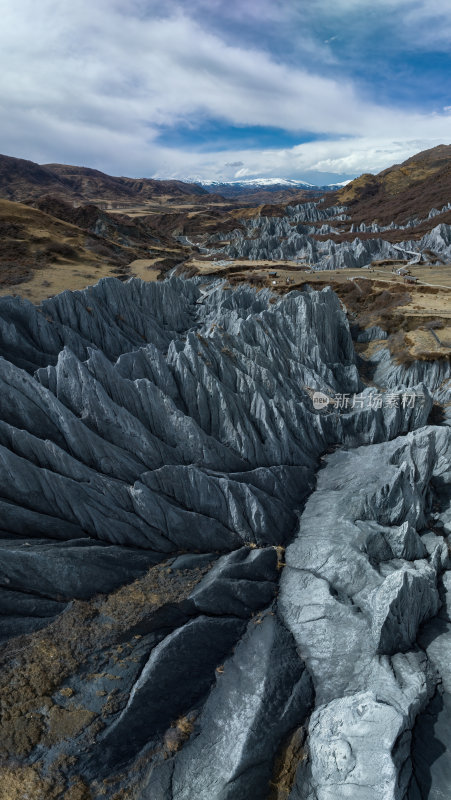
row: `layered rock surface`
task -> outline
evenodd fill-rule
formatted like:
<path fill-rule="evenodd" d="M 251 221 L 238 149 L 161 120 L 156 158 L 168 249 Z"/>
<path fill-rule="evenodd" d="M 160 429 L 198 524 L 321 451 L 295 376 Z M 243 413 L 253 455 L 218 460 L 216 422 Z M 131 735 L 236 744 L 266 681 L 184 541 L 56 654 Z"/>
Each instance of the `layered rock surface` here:
<path fill-rule="evenodd" d="M 447 526 L 450 445 L 448 429 L 426 426 L 431 404 L 426 374 L 390 386 L 392 402 L 360 382 L 349 326 L 332 290 L 293 292 L 281 299 L 243 286 L 233 291 L 223 282 L 172 279 L 157 284 L 109 279 L 81 292 L 66 292 L 36 307 L 17 298 L 0 299 L 0 514 L 0 623 L 4 721 L 1 759 L 5 781 L 34 781 L 36 798 L 80 796 L 174 800 L 274 797 L 313 798 L 405 798 L 411 784 L 410 733 L 439 690 L 438 659 L 418 642 L 419 627 L 436 619 L 442 596 L 441 574 L 447 567 L 446 527 L 436 543 L 427 525 L 433 501 Z M 348 400 L 316 407 L 315 393 Z M 423 399 L 411 405 L 402 400 L 407 386 Z"/>

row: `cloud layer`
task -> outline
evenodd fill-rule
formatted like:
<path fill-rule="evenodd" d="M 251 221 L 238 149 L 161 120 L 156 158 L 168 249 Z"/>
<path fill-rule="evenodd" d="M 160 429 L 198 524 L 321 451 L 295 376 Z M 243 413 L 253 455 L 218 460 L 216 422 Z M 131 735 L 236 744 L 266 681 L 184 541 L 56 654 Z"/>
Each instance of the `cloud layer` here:
<path fill-rule="evenodd" d="M 239 1 L 195 0 L 189 5 L 168 0 L 163 13 L 161 3 L 130 0 L 125 4 L 116 0 L 74 0 L 68 5 L 46 0 L 37 4 L 28 0 L 4 0 L 0 41 L 0 106 L 3 123 L 0 138 L 0 151 L 42 162 L 58 161 L 94 166 L 117 174 L 220 178 L 237 174 L 300 177 L 316 174 L 347 175 L 379 170 L 426 147 L 451 140 L 451 96 L 439 109 L 425 110 L 421 101 L 410 107 L 377 101 L 377 87 L 366 93 L 351 50 L 347 65 L 343 36 L 361 35 L 362 15 L 375 7 L 365 0 L 306 0 L 302 13 L 284 0 Z M 397 21 L 401 10 L 400 48 L 419 37 L 423 47 L 441 46 L 450 39 L 451 10 L 444 1 L 437 3 L 383 0 L 379 5 Z M 228 129 L 261 126 L 295 134 L 305 143 L 289 147 L 258 147 L 240 149 L 230 138 L 230 148 L 195 148 L 188 132 L 212 121 L 223 126 L 225 142 Z M 165 144 L 163 131 L 179 126 L 186 132 L 186 141 L 172 148 Z"/>

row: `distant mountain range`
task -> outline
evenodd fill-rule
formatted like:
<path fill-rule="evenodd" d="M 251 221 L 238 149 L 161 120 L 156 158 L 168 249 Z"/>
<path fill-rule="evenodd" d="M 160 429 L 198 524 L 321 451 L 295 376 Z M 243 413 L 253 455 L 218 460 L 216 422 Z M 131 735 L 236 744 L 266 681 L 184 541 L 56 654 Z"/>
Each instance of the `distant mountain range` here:
<path fill-rule="evenodd" d="M 325 195 L 324 203 L 348 205 L 354 222 L 375 222 L 385 225 L 393 221 L 401 224 L 411 217 L 424 218 L 432 208 L 441 209 L 451 199 L 451 145 L 441 145 L 417 154 L 401 164 L 393 166 L 376 175 L 364 174 L 354 180 L 319 186 L 303 181 L 278 177 L 257 177 L 228 181 L 198 180 L 184 181 L 110 176 L 98 170 L 85 167 L 56 164 L 40 165 L 31 161 L 0 154 L 0 198 L 16 202 L 32 202 L 48 194 L 74 205 L 93 203 L 105 208 L 126 208 L 154 203 L 162 206 L 193 204 L 222 205 L 224 200 L 244 206 L 304 202 L 318 195 Z"/>
<path fill-rule="evenodd" d="M 312 183 L 281 178 L 254 178 L 250 179 L 229 181 L 199 180 L 194 182 L 205 187 L 214 186 L 214 187 L 223 186 L 240 186 L 247 187 L 251 186 L 266 187 L 273 187 L 271 186 L 282 187 L 309 188 L 316 188 Z"/>
<path fill-rule="evenodd" d="M 84 167 L 60 164 L 50 164 L 40 165 L 34 162 L 0 154 L 0 197 L 15 202 L 28 202 L 46 195 L 52 195 L 69 202 L 104 202 L 128 205 L 135 203 L 162 202 L 189 202 L 208 197 L 208 202 L 214 202 L 212 194 L 217 200 L 235 198 L 251 202 L 282 202 L 302 193 L 314 193 L 340 190 L 347 182 L 318 187 L 308 182 L 279 178 L 254 178 L 227 182 L 206 180 L 189 181 L 111 176 L 95 169 Z"/>
<path fill-rule="evenodd" d="M 299 191 L 322 192 L 333 191 L 341 189 L 351 181 L 349 181 L 319 186 L 303 181 L 281 178 L 265 178 L 261 177 L 257 178 L 228 181 L 198 180 L 194 182 L 211 193 L 219 194 L 225 197 L 237 197 L 244 194 L 248 195 L 263 191 L 273 193 L 290 190 Z"/>

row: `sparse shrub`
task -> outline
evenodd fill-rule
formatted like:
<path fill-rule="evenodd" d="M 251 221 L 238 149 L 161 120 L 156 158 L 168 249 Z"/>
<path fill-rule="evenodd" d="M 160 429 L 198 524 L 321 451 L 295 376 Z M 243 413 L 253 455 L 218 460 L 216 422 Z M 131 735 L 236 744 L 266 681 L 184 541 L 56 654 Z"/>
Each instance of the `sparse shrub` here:
<path fill-rule="evenodd" d="M 167 753 L 172 754 L 180 750 L 184 743 L 190 736 L 194 728 L 195 713 L 191 712 L 186 716 L 181 716 L 166 732 L 164 738 L 165 749 Z"/>
<path fill-rule="evenodd" d="M 63 242 L 52 242 L 47 245 L 43 254 L 49 257 L 54 256 L 56 257 L 61 256 L 65 258 L 77 258 L 77 252 L 74 247 Z"/>
<path fill-rule="evenodd" d="M 106 245 L 100 241 L 93 239 L 87 239 L 85 242 L 86 249 L 95 254 L 101 256 L 112 257 L 112 248 Z"/>

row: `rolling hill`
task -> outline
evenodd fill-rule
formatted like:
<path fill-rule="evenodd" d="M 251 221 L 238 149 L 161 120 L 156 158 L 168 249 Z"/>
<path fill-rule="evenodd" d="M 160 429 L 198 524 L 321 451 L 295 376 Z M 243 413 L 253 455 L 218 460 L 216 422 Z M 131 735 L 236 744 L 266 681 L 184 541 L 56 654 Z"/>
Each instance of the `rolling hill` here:
<path fill-rule="evenodd" d="M 123 201 L 130 202 L 150 201 L 163 198 L 168 202 L 175 199 L 181 201 L 209 194 L 201 186 L 180 181 L 164 181 L 149 179 L 138 179 L 123 177 L 114 177 L 90 168 L 57 164 L 39 165 L 31 161 L 0 155 L 0 197 L 14 201 L 22 202 L 38 198 L 45 194 L 55 195 L 67 201 L 78 202 L 104 201 L 111 203 Z"/>
<path fill-rule="evenodd" d="M 329 196 L 331 204 L 339 202 L 348 206 L 352 220 L 357 223 L 369 223 L 376 222 L 381 225 L 386 225 L 391 223 L 404 224 L 411 218 L 425 218 L 432 208 L 440 209 L 451 200 L 451 145 L 440 145 L 434 148 L 418 153 L 401 164 L 392 166 L 376 175 L 365 174 L 357 178 L 335 194 Z"/>

